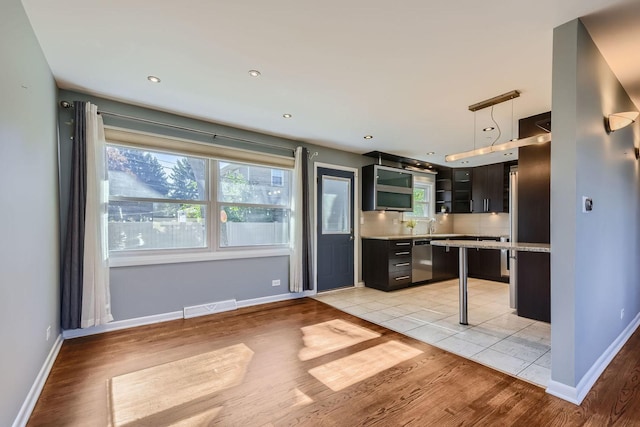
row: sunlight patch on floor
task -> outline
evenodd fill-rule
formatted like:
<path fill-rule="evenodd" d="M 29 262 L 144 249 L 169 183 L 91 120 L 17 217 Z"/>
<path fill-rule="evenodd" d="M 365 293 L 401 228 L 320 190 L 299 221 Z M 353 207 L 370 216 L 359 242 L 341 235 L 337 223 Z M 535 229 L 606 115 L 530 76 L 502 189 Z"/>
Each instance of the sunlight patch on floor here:
<path fill-rule="evenodd" d="M 334 391 L 338 391 L 371 377 L 402 362 L 410 359 L 424 352 L 396 341 L 390 341 L 340 359 L 333 361 L 309 370 L 310 374 Z"/>
<path fill-rule="evenodd" d="M 304 361 L 328 354 L 335 351 L 349 347 L 364 341 L 380 337 L 381 334 L 340 319 L 336 319 L 310 326 L 302 327 L 304 347 L 299 353 L 299 360 Z"/>
<path fill-rule="evenodd" d="M 244 344 L 238 344 L 214 351 L 156 366 L 111 378 L 109 382 L 109 402 L 113 426 L 122 426 L 131 422 L 140 420 L 233 386 L 242 383 L 248 366 L 255 353 Z"/>

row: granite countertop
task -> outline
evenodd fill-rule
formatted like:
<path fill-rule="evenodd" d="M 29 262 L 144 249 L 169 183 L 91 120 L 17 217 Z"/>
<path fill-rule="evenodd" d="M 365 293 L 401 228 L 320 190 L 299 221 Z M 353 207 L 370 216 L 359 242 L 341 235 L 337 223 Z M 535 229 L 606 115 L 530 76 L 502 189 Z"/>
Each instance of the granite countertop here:
<path fill-rule="evenodd" d="M 413 239 L 423 239 L 427 238 L 438 239 L 443 239 L 463 237 L 493 238 L 508 237 L 506 236 L 487 235 L 475 234 L 437 234 L 413 234 L 391 235 L 365 236 L 361 236 L 362 239 L 390 240 Z"/>
<path fill-rule="evenodd" d="M 486 249 L 505 249 L 526 252 L 535 252 L 550 253 L 550 244 L 518 242 L 503 242 L 481 241 L 457 240 L 435 240 L 430 243 L 434 246 L 459 247 Z"/>

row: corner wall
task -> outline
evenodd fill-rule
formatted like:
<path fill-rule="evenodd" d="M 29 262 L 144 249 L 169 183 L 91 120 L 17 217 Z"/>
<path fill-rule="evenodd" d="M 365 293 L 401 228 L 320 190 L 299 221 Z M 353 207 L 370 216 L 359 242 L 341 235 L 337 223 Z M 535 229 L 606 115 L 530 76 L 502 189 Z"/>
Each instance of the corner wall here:
<path fill-rule="evenodd" d="M 0 91 L 2 98 L 0 105 L 0 157 L 2 164 L 0 171 L 0 197 L 2 205 L 0 216 L 0 340 L 2 347 L 0 357 L 0 425 L 6 426 L 25 421 L 16 419 L 59 334 L 59 280 L 56 99 L 56 86 L 46 61 L 19 0 L 7 0 L 2 3 L 0 18 Z M 46 341 L 46 329 L 51 325 L 50 339 Z"/>
<path fill-rule="evenodd" d="M 640 123 L 607 135 L 602 118 L 613 112 L 637 110 L 605 61 L 581 21 L 575 20 L 554 29 L 553 72 L 553 140 L 551 146 L 551 219 L 552 383 L 558 388 L 575 394 L 575 401 L 580 402 L 637 323 L 640 312 L 640 225 L 640 167 L 634 156 L 634 147 L 640 143 Z M 591 213 L 582 213 L 582 196 L 593 197 L 594 209 Z"/>

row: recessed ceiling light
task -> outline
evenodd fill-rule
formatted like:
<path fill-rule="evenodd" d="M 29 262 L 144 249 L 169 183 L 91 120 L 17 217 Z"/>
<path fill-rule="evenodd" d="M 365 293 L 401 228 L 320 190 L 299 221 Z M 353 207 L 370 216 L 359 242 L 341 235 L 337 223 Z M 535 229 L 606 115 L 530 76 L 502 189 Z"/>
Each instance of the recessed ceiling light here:
<path fill-rule="evenodd" d="M 256 70 L 249 70 L 248 72 L 250 76 L 255 77 L 259 77 L 261 75 L 260 71 Z"/>
<path fill-rule="evenodd" d="M 431 165 L 429 165 L 428 168 L 431 169 L 434 167 Z"/>
<path fill-rule="evenodd" d="M 470 162 L 468 161 L 462 161 L 459 163 L 463 164 L 467 164 Z"/>
<path fill-rule="evenodd" d="M 505 153 L 504 156 L 509 156 L 513 154 L 512 152 L 508 152 L 510 153 Z"/>
<path fill-rule="evenodd" d="M 154 76 L 151 75 L 146 78 L 151 82 L 156 83 L 160 83 L 161 81 L 161 79 L 155 76 Z"/>
<path fill-rule="evenodd" d="M 490 127 L 492 126 L 483 128 L 483 131 L 486 132 L 491 131 L 495 129 L 495 127 Z"/>
<path fill-rule="evenodd" d="M 433 151 L 429 151 L 431 152 L 427 152 L 426 155 L 433 155 L 436 153 Z"/>
<path fill-rule="evenodd" d="M 287 113 L 283 114 L 283 117 L 286 118 L 291 118 L 292 116 L 291 114 Z"/>
<path fill-rule="evenodd" d="M 373 136 L 371 135 L 366 135 L 365 134 L 364 139 L 373 139 Z"/>

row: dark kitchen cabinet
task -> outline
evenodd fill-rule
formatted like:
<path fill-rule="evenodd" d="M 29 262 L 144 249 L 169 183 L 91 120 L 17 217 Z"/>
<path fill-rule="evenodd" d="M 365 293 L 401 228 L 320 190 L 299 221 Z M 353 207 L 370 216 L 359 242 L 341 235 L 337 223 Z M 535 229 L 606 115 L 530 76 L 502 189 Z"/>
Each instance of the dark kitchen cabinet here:
<path fill-rule="evenodd" d="M 362 250 L 363 254 L 362 263 L 362 273 L 365 286 L 385 291 L 390 291 L 406 287 L 412 284 L 412 280 L 411 276 L 412 270 L 412 249 L 413 243 L 412 239 L 392 240 L 370 239 L 362 239 Z"/>
<path fill-rule="evenodd" d="M 501 274 L 501 251 L 494 249 L 481 249 L 469 248 L 467 250 L 468 272 L 468 277 L 496 281 L 504 281 Z M 488 240 L 486 239 L 478 239 L 481 240 Z"/>
<path fill-rule="evenodd" d="M 452 213 L 468 213 L 472 212 L 472 169 L 453 169 L 452 176 L 453 174 L 452 203 Z"/>
<path fill-rule="evenodd" d="M 550 243 L 550 172 L 551 142 L 519 147 L 518 176 L 518 240 L 522 242 L 537 243 Z M 550 257 L 548 253 L 537 253 L 519 252 L 517 263 L 517 313 L 521 316 L 550 323 Z M 519 120 L 519 138 L 532 136 L 546 132 L 551 123 L 551 112 Z"/>
<path fill-rule="evenodd" d="M 369 165 L 362 168 L 362 211 L 388 210 L 401 211 L 413 211 L 413 174 L 398 168 L 394 168 L 378 165 Z"/>
<path fill-rule="evenodd" d="M 453 279 L 458 277 L 459 261 L 459 252 L 458 248 L 436 246 L 432 246 L 433 282 L 438 281 Z"/>
<path fill-rule="evenodd" d="M 436 192 L 435 196 L 436 206 L 435 213 L 448 213 L 452 212 L 452 169 L 448 168 L 443 168 L 438 171 L 436 178 Z"/>
<path fill-rule="evenodd" d="M 505 163 L 498 163 L 474 168 L 472 176 L 472 204 L 474 213 L 489 212 L 501 212 L 505 211 L 505 206 L 504 202 L 505 198 L 504 193 L 505 186 L 504 181 L 504 177 Z"/>

